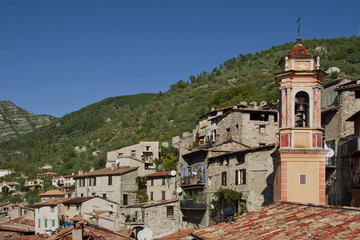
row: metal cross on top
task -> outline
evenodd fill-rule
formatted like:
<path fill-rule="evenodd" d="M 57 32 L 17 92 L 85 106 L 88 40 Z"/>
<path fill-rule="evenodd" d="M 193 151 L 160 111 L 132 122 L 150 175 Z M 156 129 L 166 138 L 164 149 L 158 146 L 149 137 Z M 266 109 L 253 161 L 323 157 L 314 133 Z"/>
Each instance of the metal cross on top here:
<path fill-rule="evenodd" d="M 297 29 L 298 34 L 298 38 L 300 38 L 300 25 L 301 17 L 299 16 L 297 21 L 298 25 L 298 31 Z"/>

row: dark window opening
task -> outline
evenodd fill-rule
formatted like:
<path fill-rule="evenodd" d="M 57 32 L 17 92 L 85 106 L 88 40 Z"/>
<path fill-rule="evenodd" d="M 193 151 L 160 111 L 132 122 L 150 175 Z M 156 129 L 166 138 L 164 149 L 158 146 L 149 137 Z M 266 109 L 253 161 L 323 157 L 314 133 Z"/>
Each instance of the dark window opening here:
<path fill-rule="evenodd" d="M 295 97 L 295 126 L 298 127 L 308 127 L 309 125 L 309 97 L 307 93 L 302 91 L 301 91 L 297 93 Z"/>
<path fill-rule="evenodd" d="M 227 172 L 222 172 L 221 175 L 221 184 L 222 186 L 226 186 L 227 184 Z"/>
<path fill-rule="evenodd" d="M 250 120 L 263 121 L 268 121 L 269 119 L 269 115 L 264 113 L 254 112 L 252 113 L 250 113 Z"/>

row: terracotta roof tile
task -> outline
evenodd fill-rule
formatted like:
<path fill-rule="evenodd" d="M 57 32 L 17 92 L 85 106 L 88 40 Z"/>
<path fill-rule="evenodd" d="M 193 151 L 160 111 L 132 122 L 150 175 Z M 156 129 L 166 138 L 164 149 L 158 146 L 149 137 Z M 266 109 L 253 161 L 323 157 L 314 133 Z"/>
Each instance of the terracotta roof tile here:
<path fill-rule="evenodd" d="M 115 175 L 119 175 L 127 173 L 138 169 L 138 167 L 120 167 L 117 169 L 113 170 L 110 168 L 105 168 L 96 170 L 92 172 L 85 173 L 81 175 L 76 176 L 75 178 L 79 178 L 91 176 L 100 176 Z"/>
<path fill-rule="evenodd" d="M 156 172 L 151 174 L 150 174 L 146 176 L 148 178 L 151 177 L 149 178 L 154 177 L 159 177 L 166 176 L 170 176 L 170 172 Z"/>
<path fill-rule="evenodd" d="M 38 195 L 40 196 L 64 196 L 66 193 L 62 191 L 58 190 L 50 190 L 44 193 Z"/>
<path fill-rule="evenodd" d="M 301 43 L 297 43 L 293 48 L 289 54 L 287 55 L 307 55 L 311 56 L 311 54 Z"/>
<path fill-rule="evenodd" d="M 355 208 L 351 209 L 347 208 L 340 208 L 332 206 L 318 205 L 307 205 L 291 203 L 276 203 L 263 208 L 257 211 L 251 212 L 239 217 L 233 223 L 222 223 L 198 230 L 192 234 L 199 239 L 294 239 L 298 238 L 319 239 L 350 239 L 355 237 L 360 239 L 360 209 Z"/>

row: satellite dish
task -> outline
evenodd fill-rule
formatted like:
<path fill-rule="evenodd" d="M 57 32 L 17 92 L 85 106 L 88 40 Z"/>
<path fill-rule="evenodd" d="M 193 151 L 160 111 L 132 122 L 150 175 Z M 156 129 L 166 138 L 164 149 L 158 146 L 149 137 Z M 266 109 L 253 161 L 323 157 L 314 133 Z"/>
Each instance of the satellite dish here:
<path fill-rule="evenodd" d="M 153 234 L 151 229 L 149 228 L 144 228 L 143 230 L 139 231 L 139 233 L 137 235 L 137 239 L 142 240 L 152 240 L 153 238 Z"/>
<path fill-rule="evenodd" d="M 174 170 L 173 169 L 170 173 L 171 176 L 176 176 L 176 171 Z"/>
<path fill-rule="evenodd" d="M 179 192 L 179 195 L 182 191 L 182 188 L 180 187 L 179 186 L 176 190 L 178 194 Z"/>
<path fill-rule="evenodd" d="M 326 157 L 330 158 L 334 156 L 334 150 L 332 149 L 328 149 L 328 153 L 327 151 Z"/>

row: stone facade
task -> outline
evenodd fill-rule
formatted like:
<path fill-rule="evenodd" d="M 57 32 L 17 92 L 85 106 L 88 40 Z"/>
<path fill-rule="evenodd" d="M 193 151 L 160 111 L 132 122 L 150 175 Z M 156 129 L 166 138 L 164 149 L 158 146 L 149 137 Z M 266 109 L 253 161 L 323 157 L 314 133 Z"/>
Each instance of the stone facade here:
<path fill-rule="evenodd" d="M 101 197 L 107 198 L 113 201 L 120 203 L 120 205 L 131 205 L 136 203 L 136 197 L 137 185 L 135 180 L 138 175 L 137 168 L 135 167 L 119 167 L 118 169 L 104 168 L 75 177 L 76 185 L 76 197 L 100 196 Z"/>
<path fill-rule="evenodd" d="M 175 176 L 171 176 L 169 172 L 157 172 L 146 176 L 147 178 L 147 194 L 149 198 L 149 202 L 154 202 L 173 199 L 176 198 L 176 191 Z"/>
<path fill-rule="evenodd" d="M 355 92 L 347 90 L 349 89 L 341 86 L 348 84 L 351 80 L 342 79 L 335 80 L 325 85 L 322 96 L 322 124 L 325 130 L 324 142 L 326 143 L 327 147 L 333 149 L 334 153 L 334 157 L 328 157 L 326 165 L 326 193 L 327 203 L 333 205 L 351 205 L 351 196 L 350 183 L 351 181 L 349 172 L 351 169 L 351 158 L 347 156 L 342 156 L 342 145 L 348 141 L 349 137 L 353 135 L 354 123 L 345 120 L 348 118 L 360 109 L 360 99 L 355 97 Z"/>
<path fill-rule="evenodd" d="M 179 204 L 178 200 L 168 200 L 160 203 L 148 204 L 143 206 L 144 216 L 144 224 L 145 228 L 151 228 L 154 239 L 177 231 L 180 229 L 180 217 L 181 217 L 179 209 Z"/>
<path fill-rule="evenodd" d="M 123 166 L 127 166 L 134 167 L 136 166 L 141 168 L 138 163 L 133 160 L 138 160 L 138 162 L 142 162 L 144 166 L 144 169 L 155 169 L 155 165 L 152 160 L 159 158 L 159 142 L 148 142 L 141 142 L 137 144 L 126 147 L 112 151 L 108 152 L 107 155 L 106 167 L 111 167 L 116 165 Z M 139 174 L 144 174 L 141 176 L 154 172 L 144 172 L 140 171 Z"/>

